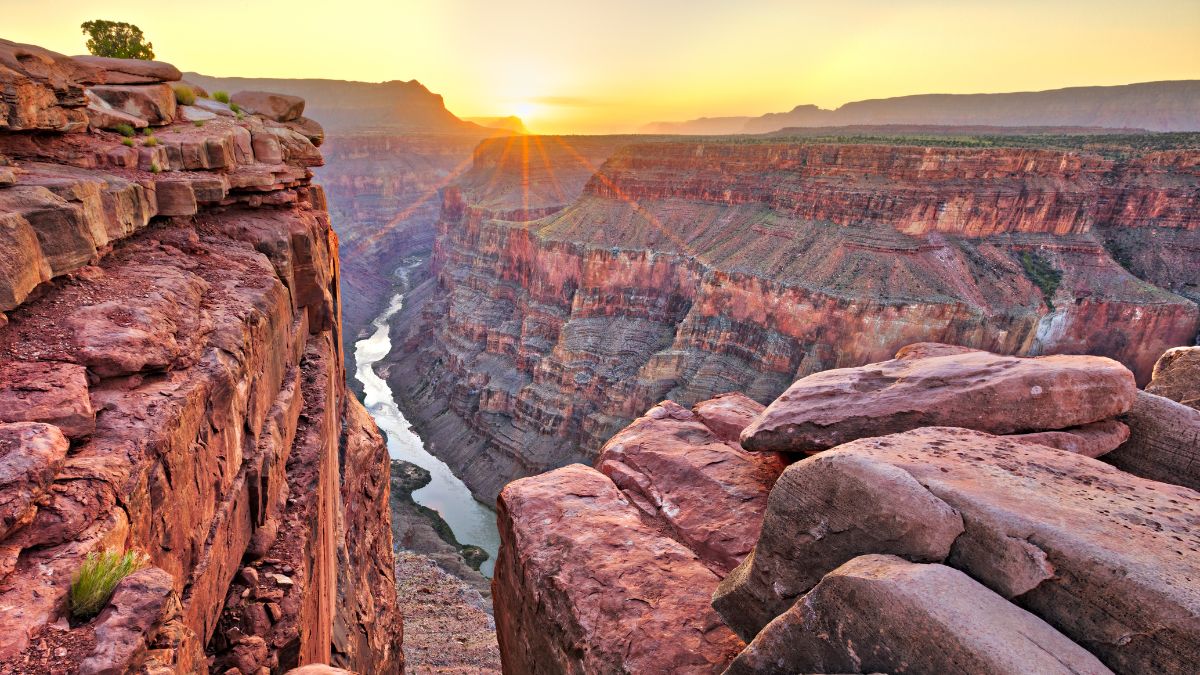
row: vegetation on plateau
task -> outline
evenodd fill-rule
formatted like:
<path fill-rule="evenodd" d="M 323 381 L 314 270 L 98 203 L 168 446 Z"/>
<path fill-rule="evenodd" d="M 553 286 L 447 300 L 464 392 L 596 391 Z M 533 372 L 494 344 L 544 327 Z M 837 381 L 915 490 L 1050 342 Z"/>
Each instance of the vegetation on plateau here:
<path fill-rule="evenodd" d="M 177 104 L 192 106 L 195 102 L 197 97 L 193 89 L 186 85 L 181 84 L 173 86 L 173 89 Z"/>
<path fill-rule="evenodd" d="M 108 602 L 117 584 L 124 578 L 146 566 L 147 562 L 144 555 L 133 550 L 123 553 L 113 550 L 108 550 L 98 554 L 94 553 L 89 554 L 72 580 L 69 594 L 70 614 L 75 621 L 84 621 L 97 615 Z"/>
<path fill-rule="evenodd" d="M 83 34 L 89 36 L 86 45 L 89 53 L 96 56 L 148 60 L 153 60 L 155 57 L 151 43 L 147 42 L 141 29 L 130 23 L 101 20 L 92 20 L 81 24 Z"/>
<path fill-rule="evenodd" d="M 1038 253 L 1031 251 L 1023 251 L 1020 255 L 1021 264 L 1028 278 L 1041 289 L 1048 308 L 1052 311 L 1054 310 L 1053 297 L 1062 279 L 1062 272 L 1054 267 L 1051 263 Z"/>

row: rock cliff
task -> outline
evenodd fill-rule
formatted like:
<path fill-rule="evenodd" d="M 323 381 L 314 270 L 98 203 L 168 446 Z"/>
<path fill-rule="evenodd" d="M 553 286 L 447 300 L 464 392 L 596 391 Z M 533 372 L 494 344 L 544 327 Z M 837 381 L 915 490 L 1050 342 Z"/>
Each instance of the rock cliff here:
<path fill-rule="evenodd" d="M 394 387 L 431 450 L 448 461 L 482 499 L 491 499 L 508 480 L 578 461 L 590 464 L 605 441 L 654 402 L 667 397 L 686 405 L 736 389 L 765 404 L 799 376 L 884 359 L 905 343 L 934 339 L 1015 355 L 1082 353 L 1114 357 L 1145 383 L 1164 349 L 1194 342 L 1200 317 L 1195 301 L 1200 153 L 1193 149 L 1146 149 L 968 148 L 872 143 L 654 141 L 525 137 L 480 148 L 470 172 L 445 190 L 429 281 L 412 292 L 393 333 L 402 336 L 391 363 Z"/>
<path fill-rule="evenodd" d="M 167 64 L 77 59 L 0 39 L 0 403 L 0 505 L 0 607 L 0 672 L 281 672 L 304 663 L 330 663 L 361 672 L 399 672 L 402 666 L 388 505 L 387 453 L 374 423 L 344 386 L 337 248 L 321 188 L 311 183 L 311 167 L 321 164 L 319 125 L 298 116 L 303 100 L 274 110 L 268 96 L 259 115 L 242 115 L 212 100 L 197 106 L 177 105 L 171 84 L 180 74 Z M 94 619 L 68 622 L 71 579 L 87 556 L 108 549 L 143 553 L 149 566 L 118 584 L 111 606 Z"/>

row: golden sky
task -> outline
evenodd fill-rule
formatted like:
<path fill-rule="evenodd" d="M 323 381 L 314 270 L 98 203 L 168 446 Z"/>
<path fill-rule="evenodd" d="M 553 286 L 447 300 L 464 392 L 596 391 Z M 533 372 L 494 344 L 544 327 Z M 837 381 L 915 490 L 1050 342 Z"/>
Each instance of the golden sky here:
<path fill-rule="evenodd" d="M 831 108 L 849 101 L 918 93 L 1002 92 L 1173 79 L 1200 79 L 1200 0 L 837 0 L 538 0 L 122 0 L 116 3 L 79 0 L 0 0 L 0 37 L 40 45 L 72 55 L 86 51 L 79 23 L 96 18 L 133 22 L 143 29 L 159 57 L 182 68 L 219 76 L 316 77 L 370 81 L 417 79 L 445 98 L 448 109 L 461 116 L 521 114 L 536 132 L 630 131 L 649 121 L 783 111 L 805 102 Z"/>

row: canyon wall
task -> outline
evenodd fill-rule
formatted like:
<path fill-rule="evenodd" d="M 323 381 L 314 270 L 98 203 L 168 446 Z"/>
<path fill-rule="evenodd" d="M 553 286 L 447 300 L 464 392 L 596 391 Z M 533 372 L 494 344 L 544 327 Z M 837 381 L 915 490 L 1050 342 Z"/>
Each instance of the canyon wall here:
<path fill-rule="evenodd" d="M 0 489 L 5 507 L 0 543 L 0 672 L 280 672 L 305 663 L 329 663 L 362 672 L 400 672 L 402 663 L 388 508 L 388 454 L 374 423 L 346 388 L 341 343 L 338 253 L 322 189 L 311 182 L 311 167 L 321 164 L 319 125 L 288 113 L 238 114 L 210 100 L 205 108 L 177 105 L 170 85 L 180 73 L 168 64 L 68 58 L 39 48 L 0 41 L 0 373 Z M 87 556 L 105 550 L 138 551 L 149 566 L 118 584 L 113 603 L 96 617 L 68 620 L 70 583 Z M 149 129 L 140 136 L 121 135 L 125 124 Z"/>
<path fill-rule="evenodd" d="M 397 316 L 390 380 L 429 447 L 453 466 L 481 499 L 490 500 L 507 481 L 576 461 L 590 463 L 602 443 L 652 404 L 667 397 L 687 405 L 733 389 L 769 402 L 795 379 L 817 371 L 881 360 L 904 344 L 932 339 L 1012 354 L 1088 353 L 1114 357 L 1144 381 L 1165 348 L 1194 342 L 1198 324 L 1195 264 L 1162 269 L 1155 260 L 1195 256 L 1200 154 L 1193 150 L 1101 154 L 1052 148 L 980 149 L 886 145 L 612 140 L 594 155 L 612 154 L 575 195 L 561 178 L 584 155 L 577 139 L 549 137 L 480 150 L 471 171 L 445 191 L 430 280 L 410 293 L 408 308 Z M 559 148 L 546 167 L 539 167 L 542 148 Z M 1162 251 L 1161 240 L 1193 247 Z"/>

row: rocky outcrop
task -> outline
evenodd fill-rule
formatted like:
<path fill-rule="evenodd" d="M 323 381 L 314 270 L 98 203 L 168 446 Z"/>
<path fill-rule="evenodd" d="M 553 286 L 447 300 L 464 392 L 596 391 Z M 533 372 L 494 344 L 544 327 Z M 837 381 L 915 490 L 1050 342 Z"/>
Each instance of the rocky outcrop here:
<path fill-rule="evenodd" d="M 331 660 L 364 672 L 399 672 L 402 662 L 388 511 L 387 455 L 374 424 L 345 390 L 340 340 L 337 249 L 321 189 L 311 184 L 311 169 L 322 157 L 307 137 L 265 117 L 221 117 L 201 125 L 173 123 L 161 105 L 126 109 L 147 124 L 158 124 L 158 143 L 124 143 L 118 134 L 88 128 L 84 91 L 100 96 L 121 89 L 123 100 L 150 100 L 175 71 L 161 65 L 80 61 L 2 42 L 24 71 L 5 60 L 0 79 L 43 94 L 28 97 L 0 135 L 0 152 L 11 158 L 11 180 L 0 186 L 4 232 L 0 239 L 0 354 L 4 531 L 0 546 L 0 672 L 256 672 Z M 124 580 L 108 609 L 88 623 L 66 625 L 68 588 L 85 555 L 109 548 L 145 553 L 151 567 Z M 56 123 L 79 114 L 83 126 Z M 32 128 L 59 132 L 31 134 L 14 131 Z"/>
<path fill-rule="evenodd" d="M 1095 657 L 1038 618 L 1008 602 L 958 570 L 938 564 L 920 565 L 889 555 L 866 555 L 853 559 L 825 575 L 815 587 L 759 633 L 726 671 L 727 675 L 856 672 L 991 673 L 1021 675 L 1028 673 L 1094 674 L 1111 673 Z"/>
<path fill-rule="evenodd" d="M 480 150 L 471 171 L 445 191 L 430 281 L 410 292 L 394 324 L 397 345 L 390 372 L 405 409 L 434 453 L 446 460 L 483 500 L 493 497 L 507 480 L 573 462 L 592 463 L 604 442 L 654 403 L 668 398 L 686 406 L 733 389 L 766 404 L 798 378 L 821 371 L 881 361 L 909 342 L 936 340 L 1009 355 L 1091 354 L 1116 359 L 1144 383 L 1163 350 L 1195 340 L 1200 315 L 1184 278 L 1161 279 L 1145 271 L 1157 266 L 1131 262 L 1160 250 L 1160 237 L 1195 234 L 1196 151 L 1130 151 L 1124 159 L 1053 147 L 972 149 L 871 144 L 620 142 L 573 200 L 560 171 L 541 170 L 539 148 L 546 148 L 552 168 L 563 160 L 582 165 L 591 150 L 576 139 L 525 137 Z M 1120 250 L 1108 238 L 1121 232 Z M 1197 268 L 1181 259 L 1174 268 Z"/>
<path fill-rule="evenodd" d="M 1146 387 L 1145 392 L 1170 399 L 1200 411 L 1200 347 L 1180 347 L 1166 351 L 1155 364 L 1151 381 Z"/>
<path fill-rule="evenodd" d="M 1186 486 L 1200 491 L 1200 411 L 1153 394 L 1139 392 L 1132 408 L 1120 418 L 1130 429 L 1131 438 L 1113 451 L 1104 456 L 1104 460 L 1125 471 L 1149 479 Z"/>
<path fill-rule="evenodd" d="M 918 411 L 925 397 L 965 410 L 972 401 L 993 419 L 1006 409 L 1012 418 L 1001 428 L 1072 423 L 1021 407 L 1038 400 L 1029 381 L 1004 393 L 1014 373 L 1039 371 L 1044 392 L 1072 382 L 1080 396 L 1045 405 L 1063 415 L 1116 414 L 1127 405 L 1130 374 L 1108 360 L 1085 356 L 1018 359 L 947 345 L 925 343 L 902 348 L 894 361 L 810 376 L 807 380 L 847 384 L 809 402 L 871 412 L 879 421 L 860 438 L 808 455 L 790 454 L 792 439 L 781 435 L 755 453 L 737 446 L 783 399 L 764 409 L 740 395 L 726 394 L 687 409 L 667 400 L 607 442 L 594 471 L 578 465 L 510 483 L 500 497 L 501 551 L 493 588 L 505 672 L 637 670 L 626 657 L 644 653 L 643 669 L 711 673 L 725 665 L 719 661 L 676 662 L 673 651 L 691 635 L 698 611 L 677 612 L 698 588 L 709 592 L 723 623 L 748 642 L 725 672 L 1189 672 L 1197 666 L 1191 646 L 1200 638 L 1200 597 L 1189 580 L 1196 576 L 1200 494 L 1187 487 L 1141 478 L 1086 455 L 1118 438 L 1130 438 L 1110 458 L 1149 434 L 1146 458 L 1184 456 L 1196 439 L 1170 438 L 1134 423 L 1144 397 L 1191 409 L 1145 393 L 1120 419 L 1005 436 L 957 427 L 921 426 L 897 434 L 913 417 L 908 409 L 875 409 L 880 387 L 854 385 L 862 375 L 903 368 L 893 382 Z M 919 387 L 935 371 L 941 382 L 928 396 Z M 659 560 L 662 551 L 679 551 L 685 557 L 668 566 Z M 777 475 L 788 457 L 800 458 Z"/>
<path fill-rule="evenodd" d="M 506 487 L 497 503 L 502 542 L 493 582 L 498 637 L 505 673 L 672 672 L 715 672 L 726 666 L 744 645 L 723 625 L 709 605 L 709 595 L 719 578 L 691 551 L 641 520 L 639 512 L 606 476 L 588 467 L 573 465 L 538 476 L 515 481 Z"/>

